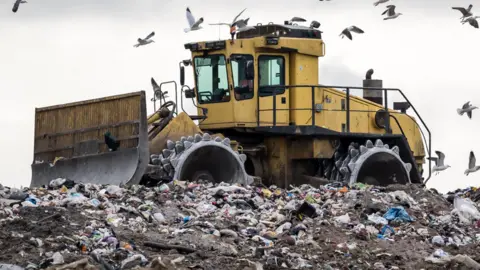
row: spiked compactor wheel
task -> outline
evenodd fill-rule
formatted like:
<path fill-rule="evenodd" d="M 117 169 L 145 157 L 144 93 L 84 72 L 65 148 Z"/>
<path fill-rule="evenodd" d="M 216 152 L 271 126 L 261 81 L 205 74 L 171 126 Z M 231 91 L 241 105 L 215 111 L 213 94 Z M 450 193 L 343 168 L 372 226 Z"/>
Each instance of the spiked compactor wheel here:
<path fill-rule="evenodd" d="M 353 143 L 350 144 L 346 153 L 336 152 L 334 159 L 334 166 L 330 166 L 327 170 L 325 176 L 332 181 L 341 181 L 352 185 L 357 182 L 375 185 L 402 184 L 410 183 L 410 172 L 413 166 L 409 163 L 404 163 L 399 154 L 399 148 L 396 146 L 390 148 L 388 144 L 384 144 L 380 139 L 377 139 L 374 145 L 371 140 L 366 141 L 365 145 L 360 145 Z"/>
<path fill-rule="evenodd" d="M 213 138 L 210 134 L 206 133 L 202 135 L 196 133 L 195 136 L 182 137 L 180 141 L 174 142 L 170 140 L 167 141 L 167 148 L 163 150 L 161 155 L 151 155 L 151 163 L 157 167 L 156 173 L 160 176 L 169 176 L 175 179 L 195 181 L 200 179 L 215 182 L 221 182 L 247 184 L 253 183 L 253 177 L 247 174 L 245 170 L 244 165 L 246 158 L 246 154 L 241 154 L 233 150 L 230 145 L 230 139 L 217 137 Z"/>

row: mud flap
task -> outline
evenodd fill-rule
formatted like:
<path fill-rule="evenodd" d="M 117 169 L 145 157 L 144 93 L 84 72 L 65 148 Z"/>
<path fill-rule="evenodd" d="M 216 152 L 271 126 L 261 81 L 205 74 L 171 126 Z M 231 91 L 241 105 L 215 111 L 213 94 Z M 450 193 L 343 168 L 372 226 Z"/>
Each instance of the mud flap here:
<path fill-rule="evenodd" d="M 61 178 L 68 178 L 78 183 L 111 184 L 138 184 L 146 170 L 149 162 L 149 156 L 145 94 L 144 91 L 87 101 L 36 109 L 35 146 L 34 161 L 32 165 L 32 178 L 30 186 L 35 187 L 48 184 L 52 179 Z M 50 126 L 42 126 L 42 123 L 59 123 L 70 114 L 73 119 L 87 109 L 90 114 L 88 119 L 83 119 L 70 123 L 69 130 L 58 131 Z M 104 143 L 103 133 L 108 130 L 112 132 L 120 142 L 120 148 L 116 151 L 109 151 Z M 54 157 L 64 157 L 59 160 L 53 164 Z M 66 143 L 74 141 L 74 145 Z M 109 117 L 101 117 L 106 114 Z"/>

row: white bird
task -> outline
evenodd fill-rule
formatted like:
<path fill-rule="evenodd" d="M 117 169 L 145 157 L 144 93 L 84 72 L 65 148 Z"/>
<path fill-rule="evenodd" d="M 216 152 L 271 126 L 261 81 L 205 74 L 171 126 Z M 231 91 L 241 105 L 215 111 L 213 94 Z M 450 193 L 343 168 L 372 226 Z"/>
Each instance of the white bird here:
<path fill-rule="evenodd" d="M 480 18 L 480 16 L 475 16 L 473 17 L 464 18 L 466 19 L 462 20 L 462 24 L 465 24 L 467 22 L 473 27 L 478 29 L 479 28 L 479 24 L 477 20 L 477 18 Z"/>
<path fill-rule="evenodd" d="M 147 37 L 143 39 L 139 38 L 137 39 L 138 43 L 133 46 L 136 47 L 137 47 L 149 44 L 149 43 L 156 42 L 150 39 L 155 35 L 155 32 L 151 32 Z"/>
<path fill-rule="evenodd" d="M 472 173 L 477 171 L 480 170 L 480 166 L 476 166 L 476 159 L 473 151 L 470 151 L 469 160 L 468 168 L 469 169 L 465 170 L 465 175 L 469 176 L 469 173 Z"/>
<path fill-rule="evenodd" d="M 232 23 L 220 23 L 208 24 L 211 25 L 224 25 L 229 26 L 230 30 L 230 32 L 232 40 L 233 41 L 235 34 L 236 33 L 235 28 L 237 21 L 240 16 L 246 9 L 246 8 L 240 12 L 233 20 Z M 248 19 L 247 20 L 248 22 Z"/>
<path fill-rule="evenodd" d="M 204 20 L 202 16 L 199 20 L 195 20 L 195 19 L 191 12 L 189 8 L 187 6 L 186 13 L 187 20 L 189 24 L 189 28 L 185 28 L 184 31 L 186 33 L 191 31 L 198 30 L 202 28 L 200 25 L 200 24 L 204 22 Z"/>
<path fill-rule="evenodd" d="M 220 23 L 208 24 L 211 25 L 225 25 L 230 27 L 231 29 L 234 26 L 237 21 L 237 20 L 240 16 L 246 9 L 246 8 L 240 12 L 233 20 L 232 23 Z"/>
<path fill-rule="evenodd" d="M 12 10 L 15 14 L 17 12 L 20 5 L 20 4 L 27 3 L 28 3 L 27 1 L 23 0 L 16 0 L 13 6 Z"/>
<path fill-rule="evenodd" d="M 384 18 L 384 20 L 394 19 L 400 16 L 400 15 L 404 15 L 401 13 L 395 13 L 395 5 L 387 5 L 387 10 L 386 10 L 381 14 L 383 15 L 387 14 L 387 17 Z"/>
<path fill-rule="evenodd" d="M 433 161 L 437 164 L 432 168 L 432 173 L 436 172 L 436 174 L 437 176 L 440 171 L 443 171 L 452 166 L 448 165 L 446 165 L 444 164 L 445 154 L 440 151 L 435 151 L 436 155 L 437 153 L 438 158 L 436 157 L 429 157 L 428 159 Z"/>
<path fill-rule="evenodd" d="M 349 27 L 348 27 L 343 30 L 339 36 L 343 37 L 342 38 L 342 40 L 345 36 L 351 40 L 352 40 L 352 33 L 350 32 L 360 33 L 358 34 L 363 34 L 364 32 L 363 30 L 353 25 Z"/>
<path fill-rule="evenodd" d="M 452 9 L 460 11 L 462 13 L 462 17 L 459 19 L 464 19 L 473 15 L 471 12 L 471 10 L 473 6 L 474 5 L 470 4 L 467 9 L 466 9 L 462 7 L 452 7 Z"/>
<path fill-rule="evenodd" d="M 472 117 L 472 112 L 474 109 L 478 109 L 479 108 L 470 104 L 470 100 L 463 105 L 461 109 L 457 108 L 457 112 L 459 115 L 463 115 L 466 111 L 468 117 L 471 119 Z"/>
<path fill-rule="evenodd" d="M 379 0 L 375 2 L 373 2 L 375 3 L 372 5 L 377 6 L 380 4 L 388 2 L 390 0 Z"/>

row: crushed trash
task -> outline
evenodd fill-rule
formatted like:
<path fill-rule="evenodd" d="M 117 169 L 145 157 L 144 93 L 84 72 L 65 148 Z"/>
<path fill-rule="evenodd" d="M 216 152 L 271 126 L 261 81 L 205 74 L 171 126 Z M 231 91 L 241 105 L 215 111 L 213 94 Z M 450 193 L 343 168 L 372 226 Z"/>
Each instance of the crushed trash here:
<path fill-rule="evenodd" d="M 304 185 L 283 190 L 273 186 L 242 186 L 206 183 L 191 183 L 177 180 L 154 187 L 136 185 L 128 187 L 75 183 L 71 179 L 53 179 L 46 187 L 17 189 L 0 186 L 0 269 L 196 269 L 440 269 L 480 269 L 480 214 L 479 210 L 480 190 L 472 188 L 457 191 L 443 195 L 432 189 L 428 190 L 416 185 L 379 187 L 357 183 L 352 189 L 336 183 L 315 187 Z"/>

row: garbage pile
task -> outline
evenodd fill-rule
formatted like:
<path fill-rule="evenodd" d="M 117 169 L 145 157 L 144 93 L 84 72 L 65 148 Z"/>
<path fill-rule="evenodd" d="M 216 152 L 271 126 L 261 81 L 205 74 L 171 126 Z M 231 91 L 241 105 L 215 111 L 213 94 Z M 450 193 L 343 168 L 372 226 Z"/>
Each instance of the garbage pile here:
<path fill-rule="evenodd" d="M 250 269 L 254 270 L 267 269 L 480 269 L 480 215 L 478 202 L 471 201 L 473 192 L 457 192 L 443 195 L 416 185 L 377 187 L 360 184 L 350 188 L 338 183 L 317 187 L 305 185 L 284 190 L 276 187 L 252 186 L 243 187 L 234 185 L 175 181 L 154 187 L 138 186 L 124 187 L 75 183 L 66 179 L 54 179 L 48 187 L 21 190 L 0 186 L 0 269 Z"/>

